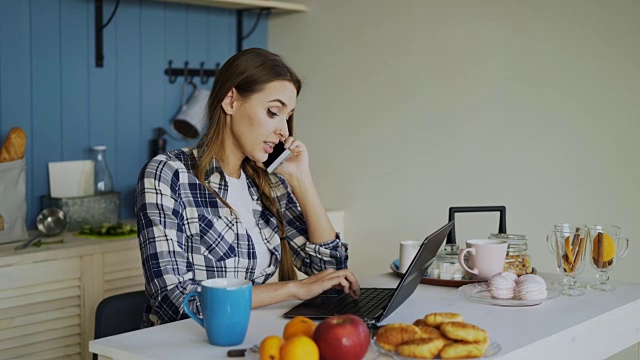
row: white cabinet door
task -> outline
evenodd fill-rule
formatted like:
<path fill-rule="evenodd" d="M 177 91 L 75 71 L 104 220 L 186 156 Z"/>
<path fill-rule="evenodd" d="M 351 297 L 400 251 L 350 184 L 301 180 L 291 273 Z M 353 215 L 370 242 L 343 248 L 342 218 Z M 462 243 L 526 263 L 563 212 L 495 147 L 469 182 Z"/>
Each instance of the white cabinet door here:
<path fill-rule="evenodd" d="M 81 275 L 79 258 L 69 258 L 0 268 L 0 340 L 0 359 L 23 357 L 43 359 L 63 358 L 80 358 L 81 350 Z"/>
<path fill-rule="evenodd" d="M 140 290 L 144 290 L 144 279 L 142 269 L 140 253 L 139 249 L 136 247 L 129 250 L 110 252 L 104 253 L 104 274 L 103 297 L 107 297 L 113 295 L 121 293 Z"/>

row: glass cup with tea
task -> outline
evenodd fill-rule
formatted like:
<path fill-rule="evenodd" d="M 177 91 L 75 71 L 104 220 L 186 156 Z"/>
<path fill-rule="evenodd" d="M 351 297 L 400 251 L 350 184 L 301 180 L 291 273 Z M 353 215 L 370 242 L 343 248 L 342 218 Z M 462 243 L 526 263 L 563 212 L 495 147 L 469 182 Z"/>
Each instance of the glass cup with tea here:
<path fill-rule="evenodd" d="M 626 255 L 628 250 L 629 239 L 622 235 L 620 226 L 606 225 L 589 226 L 591 241 L 591 251 L 590 262 L 597 271 L 596 275 L 597 281 L 595 284 L 590 284 L 588 288 L 601 291 L 612 291 L 617 288 L 609 282 L 609 273 L 617 264 L 619 260 L 623 259 Z"/>
<path fill-rule="evenodd" d="M 584 295 L 584 291 L 579 288 L 577 280 L 577 276 L 581 274 L 584 269 L 585 256 L 588 246 L 590 233 L 588 227 L 579 225 L 576 226 L 557 227 L 547 235 L 547 245 L 550 251 L 555 257 L 556 268 L 563 276 L 563 280 L 561 284 L 562 289 L 560 293 L 567 296 L 579 296 Z"/>
<path fill-rule="evenodd" d="M 575 233 L 576 228 L 584 229 L 588 229 L 588 225 L 584 224 L 556 223 L 554 226 L 554 230 L 558 231 L 562 231 L 565 237 Z M 587 286 L 584 282 L 579 280 L 576 278 L 575 288 L 586 288 Z M 564 280 L 562 279 L 555 282 L 554 286 L 561 288 L 565 287 L 564 286 Z M 585 261 L 589 260 L 587 259 L 588 255 L 589 245 L 587 242 L 587 246 L 585 254 Z M 555 252 L 550 246 L 548 242 L 547 245 L 552 254 L 555 256 Z"/>

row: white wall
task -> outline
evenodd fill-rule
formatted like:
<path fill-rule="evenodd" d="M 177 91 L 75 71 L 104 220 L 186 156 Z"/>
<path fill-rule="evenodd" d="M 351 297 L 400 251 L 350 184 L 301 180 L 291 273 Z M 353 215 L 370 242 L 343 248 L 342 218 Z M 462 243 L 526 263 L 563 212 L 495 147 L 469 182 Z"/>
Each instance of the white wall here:
<path fill-rule="evenodd" d="M 555 1 L 452 1 L 306 0 L 310 13 L 271 17 L 268 48 L 280 54 L 299 72 L 305 82 L 296 113 L 296 135 L 309 145 L 315 181 L 328 209 L 346 209 L 345 226 L 351 248 L 351 267 L 361 278 L 385 271 L 396 256 L 400 239 L 419 239 L 446 222 L 449 206 L 506 204 L 508 232 L 527 234 L 534 265 L 541 271 L 554 271 L 553 259 L 544 246 L 545 233 L 557 222 L 609 223 L 621 225 L 632 241 L 629 255 L 612 274 L 615 280 L 638 281 L 640 229 L 638 219 L 640 201 L 638 157 L 640 150 L 640 1 Z M 497 215 L 465 215 L 458 217 L 458 242 L 497 230 Z M 594 279 L 594 271 L 589 267 L 582 276 L 586 282 Z"/>

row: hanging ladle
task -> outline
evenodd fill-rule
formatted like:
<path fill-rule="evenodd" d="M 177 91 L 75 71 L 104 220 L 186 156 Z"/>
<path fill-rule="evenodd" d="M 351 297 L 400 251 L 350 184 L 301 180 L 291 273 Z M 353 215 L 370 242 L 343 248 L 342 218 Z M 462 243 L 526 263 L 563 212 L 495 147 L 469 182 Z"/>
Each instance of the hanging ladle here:
<path fill-rule="evenodd" d="M 40 233 L 34 236 L 16 247 L 15 250 L 20 250 L 31 246 L 35 241 L 40 239 L 43 235 L 48 237 L 58 235 L 66 229 L 67 223 L 65 214 L 62 210 L 55 208 L 47 208 L 38 214 L 35 222 Z"/>

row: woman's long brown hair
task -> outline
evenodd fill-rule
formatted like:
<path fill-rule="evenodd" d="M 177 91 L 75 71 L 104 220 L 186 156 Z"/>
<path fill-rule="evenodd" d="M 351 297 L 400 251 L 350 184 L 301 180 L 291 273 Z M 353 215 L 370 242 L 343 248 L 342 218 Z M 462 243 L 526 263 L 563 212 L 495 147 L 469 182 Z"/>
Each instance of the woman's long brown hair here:
<path fill-rule="evenodd" d="M 254 48 L 241 51 L 230 58 L 217 72 L 213 87 L 207 104 L 209 125 L 207 131 L 198 142 L 198 161 L 196 169 L 196 176 L 200 182 L 220 200 L 224 205 L 233 210 L 226 200 L 221 197 L 208 183 L 205 174 L 213 159 L 224 160 L 226 155 L 224 138 L 227 131 L 226 114 L 222 107 L 223 100 L 231 90 L 235 89 L 239 96 L 246 99 L 259 92 L 269 83 L 279 80 L 289 81 L 293 84 L 299 94 L 301 87 L 301 82 L 293 70 L 277 55 L 263 49 Z M 257 186 L 264 206 L 275 216 L 277 222 L 281 247 L 281 261 L 279 269 L 279 281 L 293 280 L 297 279 L 292 253 L 287 243 L 284 220 L 278 204 L 272 190 L 268 173 L 246 157 L 242 163 L 242 168 Z M 293 113 L 287 121 L 289 134 L 293 134 Z"/>

